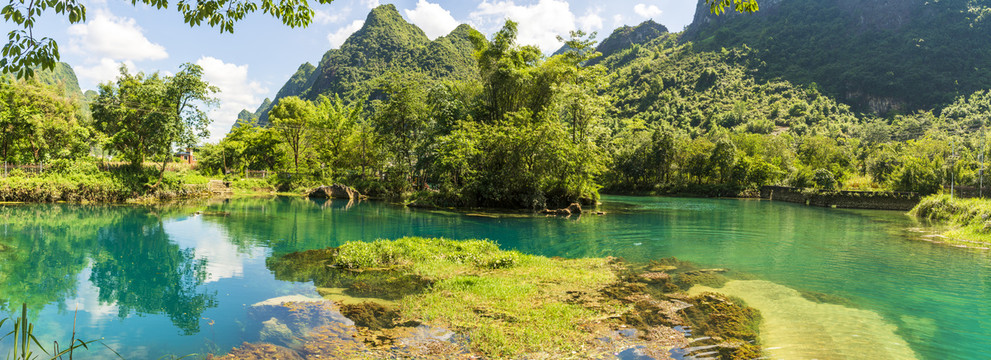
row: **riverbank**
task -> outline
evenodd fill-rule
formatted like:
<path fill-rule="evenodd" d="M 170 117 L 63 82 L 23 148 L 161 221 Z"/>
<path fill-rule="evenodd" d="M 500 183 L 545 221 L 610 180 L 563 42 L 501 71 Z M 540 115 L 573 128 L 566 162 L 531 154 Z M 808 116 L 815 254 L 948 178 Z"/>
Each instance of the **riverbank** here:
<path fill-rule="evenodd" d="M 267 265 L 281 280 L 312 281 L 328 303 L 313 299 L 277 299 L 265 306 L 278 305 L 302 313 L 341 314 L 344 320 L 312 326 L 291 325 L 313 322 L 296 315 L 280 319 L 278 308 L 267 308 L 260 331 L 260 342 L 240 346 L 222 359 L 252 359 L 275 355 L 286 358 L 346 357 L 351 358 L 435 357 L 442 358 L 611 358 L 618 354 L 667 358 L 675 354 L 747 359 L 760 357 L 758 338 L 759 315 L 736 300 L 711 293 L 689 296 L 683 291 L 697 284 L 715 286 L 724 281 L 723 269 L 699 269 L 690 264 L 672 259 L 637 266 L 614 258 L 560 259 L 500 250 L 494 242 L 479 240 L 452 240 L 409 237 L 371 242 L 349 242 L 337 248 L 305 251 L 268 259 Z"/>
<path fill-rule="evenodd" d="M 173 169 L 160 175 L 159 170 L 152 166 L 145 166 L 138 169 L 129 166 L 103 167 L 94 162 L 74 162 L 61 167 L 54 167 L 43 173 L 27 173 L 18 170 L 12 171 L 6 176 L 0 178 L 0 202 L 47 203 L 61 202 L 80 203 L 149 203 L 211 197 L 218 195 L 254 195 L 275 193 L 276 188 L 264 179 L 236 179 L 226 180 L 204 175 L 188 167 Z"/>
<path fill-rule="evenodd" d="M 983 249 L 991 249 L 991 200 L 978 198 L 961 199 L 951 197 L 945 194 L 927 196 L 915 207 L 911 210 L 910 214 L 937 227 L 942 228 L 939 234 L 927 235 L 929 241 L 945 243 L 956 246 Z"/>

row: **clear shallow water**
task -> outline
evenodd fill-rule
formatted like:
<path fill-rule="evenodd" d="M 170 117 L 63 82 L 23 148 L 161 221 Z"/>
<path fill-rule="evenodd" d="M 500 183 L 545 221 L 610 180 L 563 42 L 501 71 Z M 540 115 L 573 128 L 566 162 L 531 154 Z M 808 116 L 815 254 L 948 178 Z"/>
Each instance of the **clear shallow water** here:
<path fill-rule="evenodd" d="M 129 359 L 224 351 L 245 341 L 254 340 L 247 314 L 249 305 L 274 297 L 295 294 L 317 296 L 311 284 L 277 280 L 265 263 L 269 257 L 290 252 L 337 245 L 350 240 L 368 240 L 412 235 L 492 239 L 509 248 L 536 254 L 567 257 L 620 256 L 637 262 L 673 256 L 711 267 L 723 267 L 799 291 L 812 291 L 843 298 L 850 307 L 871 312 L 911 347 L 917 357 L 927 359 L 991 359 L 991 253 L 936 245 L 910 239 L 918 236 L 904 230 L 917 225 L 899 212 L 835 210 L 764 201 L 742 200 L 620 197 L 604 197 L 605 216 L 585 216 L 579 220 L 550 217 L 494 218 L 398 208 L 370 201 L 348 208 L 340 201 L 326 203 L 300 199 L 246 199 L 153 210 L 124 206 L 20 205 L 0 207 L 0 311 L 10 313 L 25 301 L 30 305 L 39 333 L 51 338 L 68 339 L 77 307 L 77 331 L 89 339 L 99 338 Z M 229 216 L 193 215 L 198 210 L 230 212 Z M 860 337 L 854 324 L 845 336 Z M 87 355 L 105 357 L 108 351 L 91 351 Z"/>

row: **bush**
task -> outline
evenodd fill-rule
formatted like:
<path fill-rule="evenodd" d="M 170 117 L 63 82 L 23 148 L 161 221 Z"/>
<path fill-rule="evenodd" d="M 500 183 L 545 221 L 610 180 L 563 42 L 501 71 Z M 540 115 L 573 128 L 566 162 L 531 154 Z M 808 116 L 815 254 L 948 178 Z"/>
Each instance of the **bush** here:
<path fill-rule="evenodd" d="M 939 191 L 942 186 L 942 177 L 937 165 L 931 161 L 926 159 L 914 158 L 908 158 L 905 163 L 892 177 L 892 188 L 898 191 L 906 191 L 915 192 L 924 195 L 933 194 Z"/>
<path fill-rule="evenodd" d="M 134 168 L 128 165 L 109 166 L 102 171 L 92 159 L 82 159 L 74 161 L 60 160 L 52 162 L 45 173 L 29 175 L 18 169 L 11 170 L 8 177 L 0 178 L 0 201 L 27 202 L 105 202 L 109 203 L 122 202 L 144 196 L 150 196 L 160 199 L 167 199 L 197 195 L 205 189 L 204 185 L 209 179 L 187 168 L 174 172 L 170 171 L 165 173 L 160 184 L 156 188 L 151 185 L 158 183 L 159 169 L 155 167 Z"/>
<path fill-rule="evenodd" d="M 819 168 L 815 171 L 813 175 L 813 181 L 817 189 L 824 191 L 832 191 L 836 190 L 837 186 L 837 182 L 834 177 L 832 172 L 828 170 Z"/>

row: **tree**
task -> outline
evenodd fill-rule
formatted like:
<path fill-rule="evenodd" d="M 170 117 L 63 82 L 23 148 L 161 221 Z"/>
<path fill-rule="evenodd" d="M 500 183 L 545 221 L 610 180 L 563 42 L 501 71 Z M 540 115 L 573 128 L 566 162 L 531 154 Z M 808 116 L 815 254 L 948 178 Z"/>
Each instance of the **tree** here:
<path fill-rule="evenodd" d="M 242 173 L 246 170 L 261 170 L 274 169 L 283 162 L 285 155 L 282 145 L 281 133 L 275 128 L 268 128 L 257 126 L 256 120 L 248 120 L 233 128 L 227 136 L 214 146 L 204 145 L 199 152 L 197 167 L 219 171 L 226 174 L 230 171 Z"/>
<path fill-rule="evenodd" d="M 33 32 L 36 21 L 46 13 L 53 13 L 66 17 L 70 24 L 86 21 L 86 6 L 78 0 L 42 0 L 36 1 L 10 0 L 0 11 L 6 21 L 11 22 L 18 28 L 7 33 L 9 40 L 2 50 L 3 57 L 0 61 L 0 72 L 16 74 L 20 78 L 30 77 L 34 72 L 34 68 L 39 66 L 44 69 L 54 69 L 60 57 L 57 43 L 54 39 L 47 37 L 40 37 Z M 235 24 L 249 14 L 259 10 L 281 21 L 292 28 L 308 26 L 312 20 L 314 12 L 306 0 L 262 0 L 258 1 L 242 0 L 203 0 L 197 1 L 181 0 L 176 3 L 175 9 L 183 16 L 184 22 L 192 26 L 198 26 L 205 22 L 212 27 L 219 28 L 221 33 L 233 33 Z M 132 6 L 139 3 L 160 9 L 167 9 L 169 5 L 168 0 L 131 0 Z M 321 4 L 329 4 L 334 0 L 315 0 Z"/>
<path fill-rule="evenodd" d="M 426 93 L 420 80 L 403 78 L 395 74 L 382 84 L 381 89 L 388 95 L 386 100 L 375 104 L 375 113 L 373 121 L 376 132 L 381 136 L 384 143 L 394 155 L 395 160 L 393 167 L 396 173 L 392 179 L 399 188 L 393 189 L 401 193 L 408 190 L 414 178 L 414 172 L 422 154 L 416 151 L 423 144 L 428 124 Z"/>
<path fill-rule="evenodd" d="M 354 154 L 358 147 L 357 126 L 363 115 L 364 103 L 356 102 L 348 104 L 336 94 L 332 99 L 321 95 L 317 101 L 314 120 L 311 126 L 310 142 L 315 150 L 317 158 L 321 163 L 334 169 L 338 169 L 354 165 L 358 156 Z"/>
<path fill-rule="evenodd" d="M 295 173 L 299 174 L 299 160 L 301 153 L 304 153 L 309 146 L 306 135 L 309 127 L 316 115 L 315 107 L 310 103 L 295 96 L 281 99 L 272 109 L 269 116 L 272 122 L 272 126 L 279 131 L 282 136 L 285 143 L 289 148 L 293 156 Z"/>
<path fill-rule="evenodd" d="M 72 99 L 67 97 L 58 87 L 41 85 L 33 80 L 24 81 L 20 80 L 2 79 L 0 83 L 0 160 L 7 162 L 12 160 L 21 162 L 28 161 L 36 162 L 62 158 L 73 158 L 88 151 L 87 142 L 89 135 L 89 129 L 80 123 L 77 109 Z"/>
<path fill-rule="evenodd" d="M 178 146 L 193 146 L 199 138 L 208 136 L 207 126 L 211 123 L 203 108 L 216 104 L 216 99 L 211 96 L 219 90 L 202 79 L 202 67 L 188 63 L 181 66 L 179 72 L 173 76 L 162 77 L 157 73 L 149 75 L 128 73 L 127 68 L 122 65 L 117 82 L 100 84 L 100 94 L 91 105 L 95 127 L 108 136 L 108 146 L 129 161 L 137 168 L 150 156 L 162 156 L 162 166 L 159 176 L 160 183 L 168 162 L 172 159 L 172 152 Z"/>
<path fill-rule="evenodd" d="M 606 68 L 599 64 L 588 66 L 587 62 L 602 55 L 595 50 L 595 33 L 589 34 L 579 30 L 570 32 L 570 38 L 566 40 L 559 36 L 558 40 L 563 42 L 569 50 L 559 57 L 563 62 L 562 80 L 559 88 L 564 104 L 564 112 L 563 116 L 570 125 L 572 141 L 577 144 L 587 140 L 590 130 L 597 125 L 606 112 L 608 105 L 608 98 L 601 95 L 605 82 Z"/>
<path fill-rule="evenodd" d="M 533 45 L 521 46 L 516 43 L 518 24 L 508 19 L 502 29 L 495 34 L 491 42 L 479 37 L 472 37 L 473 44 L 476 49 L 480 73 L 484 87 L 483 94 L 481 98 L 487 113 L 487 120 L 492 121 L 498 120 L 511 113 L 526 110 L 534 114 L 534 118 L 541 118 L 543 112 L 549 108 L 553 100 L 554 72 L 544 72 L 545 68 L 538 66 L 544 58 L 540 49 Z"/>

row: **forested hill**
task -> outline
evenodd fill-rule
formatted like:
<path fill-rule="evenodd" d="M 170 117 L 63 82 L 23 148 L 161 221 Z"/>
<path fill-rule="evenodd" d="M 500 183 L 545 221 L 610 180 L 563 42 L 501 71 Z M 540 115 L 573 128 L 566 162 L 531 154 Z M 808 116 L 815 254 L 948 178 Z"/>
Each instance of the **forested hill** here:
<path fill-rule="evenodd" d="M 42 84 L 55 86 L 61 88 L 67 96 L 77 96 L 81 98 L 83 94 L 79 85 L 75 72 L 69 64 L 62 62 L 58 62 L 53 70 L 35 69 L 34 79 Z"/>
<path fill-rule="evenodd" d="M 268 111 L 283 98 L 295 95 L 308 100 L 316 99 L 321 95 L 339 95 L 343 98 L 354 100 L 366 96 L 374 89 L 379 78 L 391 72 L 418 73 L 435 80 L 451 79 L 464 80 L 478 76 L 470 37 L 477 31 L 467 25 L 461 25 L 447 35 L 431 41 L 422 30 L 404 20 L 393 4 L 379 6 L 370 12 L 362 28 L 350 36 L 340 48 L 326 51 L 317 67 L 305 62 L 279 91 L 274 100 L 267 99 L 254 113 L 244 112 L 239 116 L 239 121 L 255 118 L 262 125 L 268 124 Z"/>
<path fill-rule="evenodd" d="M 709 7 L 699 0 L 695 18 L 682 37 L 681 42 L 693 42 L 697 50 L 717 50 L 746 45 L 758 51 L 758 57 L 767 65 L 759 71 L 763 79 L 779 78 L 806 85 L 816 84 L 823 91 L 863 112 L 884 113 L 907 113 L 920 109 L 938 109 L 960 96 L 991 87 L 991 20 L 988 0 L 762 0 L 760 12 L 750 15 L 728 13 L 718 16 L 709 13 Z"/>

